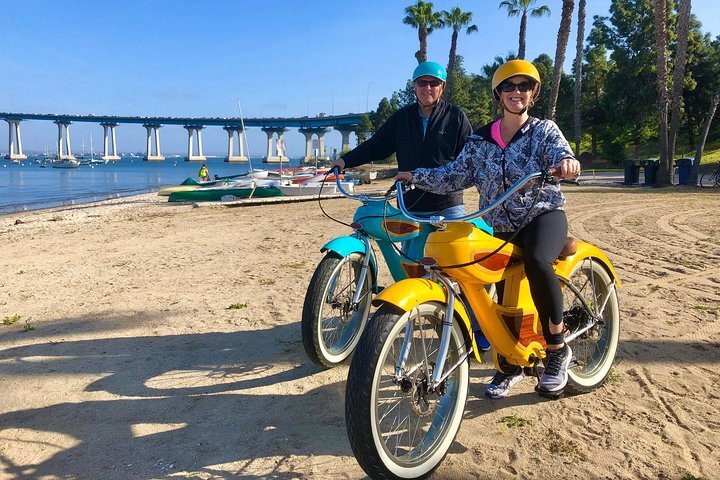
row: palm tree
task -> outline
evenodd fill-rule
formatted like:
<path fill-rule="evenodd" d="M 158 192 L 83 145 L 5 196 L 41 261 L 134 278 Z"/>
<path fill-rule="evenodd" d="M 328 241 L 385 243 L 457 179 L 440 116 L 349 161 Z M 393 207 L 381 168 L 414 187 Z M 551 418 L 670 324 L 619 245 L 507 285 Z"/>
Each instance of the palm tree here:
<path fill-rule="evenodd" d="M 449 54 L 448 69 L 448 77 L 445 92 L 446 98 L 454 98 L 451 93 L 454 86 L 453 78 L 455 71 L 457 43 L 459 32 L 465 27 L 467 34 L 479 31 L 476 25 L 469 25 L 472 21 L 472 12 L 463 12 L 458 6 L 450 11 L 442 11 L 443 22 L 446 27 L 450 27 L 453 31 L 451 39 L 451 46 Z"/>
<path fill-rule="evenodd" d="M 583 52 L 586 7 L 586 0 L 580 0 L 578 8 L 578 27 L 576 45 L 576 55 L 574 67 L 575 72 L 574 103 L 574 125 L 575 151 L 576 155 L 580 155 L 580 145 L 582 137 L 581 124 L 581 108 L 582 76 Z"/>
<path fill-rule="evenodd" d="M 554 118 L 563 66 L 571 26 L 572 16 L 574 8 L 574 0 L 563 0 L 562 12 L 561 17 L 561 21 L 558 34 L 551 93 L 548 108 L 547 118 L 553 120 Z"/>
<path fill-rule="evenodd" d="M 691 0 L 680 0 L 678 6 L 677 45 L 674 70 L 673 75 L 673 86 L 670 109 L 670 125 L 668 141 L 668 155 L 671 163 L 675 156 L 675 144 L 679 123 L 685 72 L 685 68 L 687 61 L 687 51 L 689 36 L 689 23 L 691 7 Z M 691 185 L 694 179 L 691 173 Z"/>
<path fill-rule="evenodd" d="M 668 158 L 667 144 L 668 138 L 667 106 L 668 100 L 667 67 L 667 0 L 654 0 L 654 13 L 655 43 L 657 55 L 657 77 L 658 99 L 659 130 L 660 150 L 660 162 L 657 182 L 659 186 L 672 184 L 672 175 L 673 169 L 670 163 L 672 159 Z"/>
<path fill-rule="evenodd" d="M 405 8 L 406 15 L 402 22 L 411 26 L 417 28 L 420 47 L 415 56 L 419 64 L 427 61 L 427 36 L 436 28 L 443 28 L 444 24 L 442 20 L 442 16 L 440 12 L 433 12 L 433 3 L 420 0 L 415 4 Z"/>
<path fill-rule="evenodd" d="M 545 15 L 550 16 L 550 8 L 544 5 L 534 8 L 530 8 L 535 4 L 537 0 L 505 0 L 500 3 L 499 8 L 505 8 L 509 17 L 521 16 L 519 36 L 519 42 L 518 59 L 525 59 L 527 21 L 528 12 L 531 17 L 539 18 Z"/>

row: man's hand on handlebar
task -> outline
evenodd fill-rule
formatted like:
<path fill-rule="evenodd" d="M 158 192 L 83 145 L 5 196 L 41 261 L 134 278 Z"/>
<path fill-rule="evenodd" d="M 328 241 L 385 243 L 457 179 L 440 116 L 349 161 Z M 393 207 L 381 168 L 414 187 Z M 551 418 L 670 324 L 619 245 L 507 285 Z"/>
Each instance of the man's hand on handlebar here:
<path fill-rule="evenodd" d="M 345 163 L 343 158 L 339 157 L 332 162 L 329 167 L 330 171 L 332 171 L 336 168 L 337 168 L 339 173 L 343 171 L 345 167 Z"/>
<path fill-rule="evenodd" d="M 399 171 L 393 180 L 397 181 L 401 181 L 408 184 L 412 183 L 413 175 L 411 172 L 403 171 Z"/>

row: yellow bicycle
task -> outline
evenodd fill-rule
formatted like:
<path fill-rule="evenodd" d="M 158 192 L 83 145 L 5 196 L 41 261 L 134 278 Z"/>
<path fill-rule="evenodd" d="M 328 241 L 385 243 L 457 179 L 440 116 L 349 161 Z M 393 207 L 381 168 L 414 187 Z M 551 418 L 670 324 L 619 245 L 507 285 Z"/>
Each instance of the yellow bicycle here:
<path fill-rule="evenodd" d="M 371 478 L 423 478 L 437 468 L 452 444 L 460 426 L 468 393 L 470 356 L 481 361 L 472 326 L 477 323 L 493 347 L 495 364 L 499 369 L 498 354 L 512 364 L 525 367 L 528 374 L 539 375 L 546 352 L 541 328 L 525 275 L 521 249 L 478 229 L 466 221 L 485 214 L 498 206 L 528 181 L 554 181 L 550 172 L 537 172 L 522 178 L 492 204 L 476 213 L 452 220 L 436 217 L 428 219 L 413 216 L 404 206 L 401 182 L 396 183 L 400 210 L 414 221 L 432 223 L 439 229 L 429 235 L 422 262 L 427 272 L 424 277 L 401 280 L 383 290 L 372 302 L 379 307 L 363 333 L 352 361 L 346 386 L 346 422 L 349 439 L 356 459 Z M 588 243 L 570 239 L 553 267 L 563 289 L 565 340 L 571 346 L 574 357 L 565 391 L 576 393 L 588 392 L 603 384 L 609 373 L 616 353 L 620 324 L 617 292 L 620 282 L 607 256 L 598 248 Z M 503 300 L 497 304 L 484 287 L 504 280 Z"/>

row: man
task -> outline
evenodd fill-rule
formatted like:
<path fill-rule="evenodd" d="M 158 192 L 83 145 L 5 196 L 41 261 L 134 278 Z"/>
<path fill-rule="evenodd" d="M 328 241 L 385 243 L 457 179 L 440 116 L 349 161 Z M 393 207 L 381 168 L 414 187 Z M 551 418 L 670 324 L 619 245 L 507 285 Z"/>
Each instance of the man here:
<path fill-rule="evenodd" d="M 442 100 L 447 75 L 445 69 L 437 62 L 423 62 L 414 70 L 412 80 L 417 102 L 396 111 L 375 133 L 372 137 L 351 151 L 338 158 L 331 164 L 331 168 L 336 166 L 341 170 L 384 159 L 395 153 L 397 158 L 399 170 L 404 171 L 441 166 L 454 160 L 460 152 L 472 129 L 468 118 L 460 108 Z M 417 190 L 406 193 L 405 200 L 409 210 L 419 214 L 436 214 L 448 217 L 464 216 L 464 210 L 462 192 L 439 195 Z"/>

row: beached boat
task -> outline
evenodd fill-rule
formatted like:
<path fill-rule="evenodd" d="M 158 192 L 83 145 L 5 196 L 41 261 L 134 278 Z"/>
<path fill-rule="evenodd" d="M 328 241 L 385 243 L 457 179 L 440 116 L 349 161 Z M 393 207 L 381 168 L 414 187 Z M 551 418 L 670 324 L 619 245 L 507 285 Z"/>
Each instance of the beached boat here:
<path fill-rule="evenodd" d="M 221 188 L 203 188 L 191 191 L 177 192 L 171 193 L 168 198 L 168 202 L 200 202 L 228 200 L 230 199 L 259 198 L 282 196 L 283 192 L 278 187 L 266 186 L 258 186 L 242 187 L 232 186 Z"/>
<path fill-rule="evenodd" d="M 192 177 L 188 177 L 178 185 L 164 186 L 159 189 L 158 196 L 168 196 L 176 192 L 181 192 L 192 191 L 212 187 L 219 187 L 223 186 L 227 187 L 230 183 L 245 181 L 246 185 L 240 185 L 237 187 L 242 187 L 249 186 L 251 181 L 255 180 L 260 182 L 256 186 L 269 186 L 263 183 L 268 177 L 268 170 L 255 170 L 245 173 L 227 176 L 215 176 L 215 181 L 199 182 Z"/>

